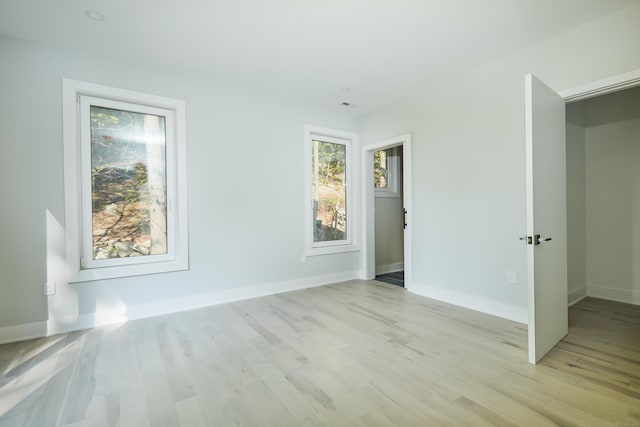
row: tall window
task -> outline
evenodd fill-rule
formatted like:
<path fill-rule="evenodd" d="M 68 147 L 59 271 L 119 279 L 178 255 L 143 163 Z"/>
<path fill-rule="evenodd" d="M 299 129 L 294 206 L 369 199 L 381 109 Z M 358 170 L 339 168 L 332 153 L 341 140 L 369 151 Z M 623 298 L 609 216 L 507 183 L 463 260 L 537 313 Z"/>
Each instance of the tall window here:
<path fill-rule="evenodd" d="M 328 138 L 324 140 L 312 140 L 312 166 L 313 224 L 314 242 L 340 241 L 347 239 L 347 167 L 346 163 L 347 153 L 347 141 Z"/>
<path fill-rule="evenodd" d="M 74 281 L 91 280 L 184 269 L 188 267 L 186 224 L 186 188 L 184 168 L 185 154 L 183 133 L 184 104 L 180 101 L 110 88 L 65 79 L 65 160 L 69 166 L 65 168 L 65 184 L 67 191 L 67 216 L 69 224 L 68 260 Z"/>
<path fill-rule="evenodd" d="M 306 135 L 307 171 L 308 193 L 310 197 L 310 205 L 307 212 L 307 254 L 310 255 L 357 250 L 354 244 L 353 209 L 352 209 L 355 187 L 351 182 L 354 175 L 354 163 L 352 159 L 352 147 L 357 141 L 357 135 L 340 131 L 309 126 L 305 126 Z"/>

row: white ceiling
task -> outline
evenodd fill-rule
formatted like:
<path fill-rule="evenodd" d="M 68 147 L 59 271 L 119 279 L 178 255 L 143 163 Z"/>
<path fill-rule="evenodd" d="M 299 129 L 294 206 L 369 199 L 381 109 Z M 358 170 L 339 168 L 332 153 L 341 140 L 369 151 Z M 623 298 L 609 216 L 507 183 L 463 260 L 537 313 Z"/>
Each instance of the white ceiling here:
<path fill-rule="evenodd" d="M 634 0 L 238 0 L 16 0 L 0 0 L 0 33 L 126 61 L 205 74 L 230 83 L 307 99 L 320 104 L 335 105 L 347 100 L 360 106 L 352 112 L 360 114 L 405 97 L 439 77 L 504 56 L 603 15 L 639 2 Z M 106 18 L 101 22 L 92 21 L 84 15 L 87 9 L 99 11 Z"/>

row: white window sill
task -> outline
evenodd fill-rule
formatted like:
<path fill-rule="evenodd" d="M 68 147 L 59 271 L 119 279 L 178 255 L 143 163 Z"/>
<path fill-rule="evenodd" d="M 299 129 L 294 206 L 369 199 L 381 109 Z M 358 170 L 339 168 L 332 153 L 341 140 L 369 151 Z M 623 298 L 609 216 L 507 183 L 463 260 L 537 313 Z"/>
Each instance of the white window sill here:
<path fill-rule="evenodd" d="M 316 256 L 334 254 L 352 252 L 359 252 L 360 248 L 356 245 L 337 245 L 333 246 L 329 246 L 310 248 L 305 252 L 305 256 L 309 257 Z"/>
<path fill-rule="evenodd" d="M 173 261 L 166 261 L 155 263 L 148 263 L 136 265 L 130 265 L 115 267 L 84 269 L 74 272 L 69 279 L 69 283 L 75 283 L 86 282 L 110 279 L 134 276 L 189 270 L 189 265 L 188 260 L 175 260 Z"/>
<path fill-rule="evenodd" d="M 398 192 L 393 191 L 381 190 L 376 189 L 374 193 L 375 197 L 378 198 L 400 198 L 400 193 Z"/>

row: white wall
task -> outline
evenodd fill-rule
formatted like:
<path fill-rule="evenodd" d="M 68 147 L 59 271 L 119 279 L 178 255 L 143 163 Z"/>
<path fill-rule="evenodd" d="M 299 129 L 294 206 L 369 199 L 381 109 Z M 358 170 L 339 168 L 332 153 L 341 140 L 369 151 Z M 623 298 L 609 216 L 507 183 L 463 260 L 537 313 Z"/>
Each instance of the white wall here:
<path fill-rule="evenodd" d="M 414 285 L 410 290 L 498 315 L 527 322 L 527 297 L 525 245 L 517 239 L 525 234 L 524 137 L 524 74 L 532 72 L 558 91 L 640 68 L 640 50 L 636 47 L 640 36 L 640 6 L 635 6 L 594 21 L 511 56 L 441 81 L 427 82 L 424 90 L 416 90 L 416 99 L 368 115 L 361 120 L 361 138 L 363 145 L 402 133 L 413 132 L 413 199 Z M 518 283 L 514 286 L 506 283 L 506 271 L 517 271 Z"/>
<path fill-rule="evenodd" d="M 402 205 L 402 198 L 398 197 L 393 198 L 389 197 L 375 197 L 375 248 L 376 274 L 382 274 L 394 271 L 400 271 L 403 267 L 403 228 Z"/>
<path fill-rule="evenodd" d="M 45 320 L 49 319 L 49 329 L 62 330 L 111 320 L 118 312 L 124 317 L 135 317 L 222 300 L 358 276 L 358 253 L 312 257 L 301 263 L 304 246 L 303 232 L 304 182 L 303 125 L 307 123 L 357 132 L 356 122 L 335 110 L 327 110 L 288 102 L 273 94 L 251 94 L 238 87 L 230 87 L 212 77 L 141 68 L 104 59 L 0 37 L 0 128 L 2 132 L 0 148 L 0 196 L 2 203 L 0 230 L 0 341 L 10 339 L 14 335 L 40 335 Z M 60 268 L 64 222 L 61 87 L 62 77 L 66 77 L 186 100 L 187 110 L 190 271 L 68 285 L 64 283 L 64 268 Z M 58 294 L 48 298 L 43 296 L 42 287 L 47 277 L 57 280 Z"/>
<path fill-rule="evenodd" d="M 630 303 L 640 304 L 640 221 L 640 87 L 585 102 L 586 178 L 586 274 L 588 295 Z"/>
<path fill-rule="evenodd" d="M 567 178 L 567 246 L 568 288 L 568 300 L 570 305 L 587 295 L 586 258 L 586 161 L 586 139 L 583 103 L 567 104 L 567 119 L 566 138 L 567 164 L 566 168 Z"/>

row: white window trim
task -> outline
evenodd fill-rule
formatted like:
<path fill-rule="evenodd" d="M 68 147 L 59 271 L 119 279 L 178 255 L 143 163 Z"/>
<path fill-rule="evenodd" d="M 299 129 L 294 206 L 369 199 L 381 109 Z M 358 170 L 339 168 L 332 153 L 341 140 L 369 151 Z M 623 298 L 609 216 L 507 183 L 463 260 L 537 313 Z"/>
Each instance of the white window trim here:
<path fill-rule="evenodd" d="M 359 188 L 358 181 L 355 177 L 359 176 L 359 163 L 357 159 L 359 151 L 359 138 L 358 134 L 328 128 L 310 125 L 304 125 L 305 159 L 304 163 L 305 181 L 305 256 L 312 256 L 359 251 L 357 229 L 357 207 L 355 202 L 359 200 Z M 338 241 L 314 242 L 312 183 L 312 143 L 314 139 L 346 145 L 346 178 L 347 193 L 346 197 L 347 211 L 346 229 L 347 239 Z"/>
<path fill-rule="evenodd" d="M 82 282 L 184 270 L 189 269 L 188 252 L 188 227 L 186 167 L 186 126 L 184 101 L 64 78 L 63 83 L 63 121 L 65 204 L 66 247 L 69 282 Z M 122 102 L 135 104 L 144 108 L 158 108 L 169 111 L 173 116 L 173 128 L 167 126 L 166 133 L 173 132 L 174 144 L 168 144 L 166 158 L 168 167 L 167 182 L 168 193 L 174 192 L 173 198 L 167 200 L 168 211 L 173 217 L 172 225 L 166 236 L 174 241 L 167 256 L 138 257 L 133 261 L 127 260 L 126 265 L 113 261 L 98 264 L 88 263 L 82 266 L 83 249 L 82 234 L 87 232 L 87 222 L 83 226 L 82 203 L 83 182 L 81 178 L 83 171 L 80 128 L 81 97 L 95 97 L 115 104 Z"/>
<path fill-rule="evenodd" d="M 388 169 L 387 174 L 388 184 L 386 188 L 374 187 L 375 197 L 380 198 L 400 198 L 399 187 L 399 180 L 401 179 L 400 168 L 400 157 L 398 154 L 396 147 L 389 147 L 395 150 L 393 156 L 387 157 L 388 161 Z M 386 148 L 387 149 L 375 150 L 378 151 L 384 151 L 390 148 Z"/>

